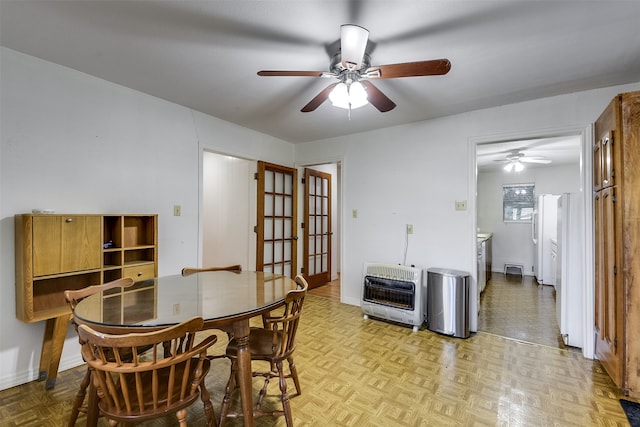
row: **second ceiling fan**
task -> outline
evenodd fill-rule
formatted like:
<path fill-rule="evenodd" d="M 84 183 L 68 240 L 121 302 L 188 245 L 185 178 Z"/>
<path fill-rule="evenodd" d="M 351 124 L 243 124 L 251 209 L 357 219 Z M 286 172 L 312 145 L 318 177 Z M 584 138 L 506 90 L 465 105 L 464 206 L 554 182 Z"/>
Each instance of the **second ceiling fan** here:
<path fill-rule="evenodd" d="M 366 53 L 369 31 L 362 27 L 355 25 L 347 24 L 341 26 L 340 49 L 332 58 L 329 72 L 321 71 L 302 71 L 264 70 L 256 73 L 260 76 L 302 76 L 332 78 L 338 80 L 325 88 L 300 110 L 304 112 L 312 112 L 328 99 L 336 106 L 350 110 L 370 103 L 381 112 L 386 112 L 395 108 L 396 104 L 374 85 L 370 80 L 447 74 L 452 66 L 448 59 L 439 59 L 383 65 L 371 66 L 369 53 Z"/>

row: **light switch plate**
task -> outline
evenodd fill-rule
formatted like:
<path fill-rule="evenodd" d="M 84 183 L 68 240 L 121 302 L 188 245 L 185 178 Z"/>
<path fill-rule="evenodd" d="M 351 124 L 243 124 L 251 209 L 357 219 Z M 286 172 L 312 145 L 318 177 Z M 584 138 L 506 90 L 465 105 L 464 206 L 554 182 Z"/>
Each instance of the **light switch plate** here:
<path fill-rule="evenodd" d="M 466 200 L 456 200 L 455 203 L 455 210 L 460 211 L 465 211 L 467 208 L 467 204 Z"/>

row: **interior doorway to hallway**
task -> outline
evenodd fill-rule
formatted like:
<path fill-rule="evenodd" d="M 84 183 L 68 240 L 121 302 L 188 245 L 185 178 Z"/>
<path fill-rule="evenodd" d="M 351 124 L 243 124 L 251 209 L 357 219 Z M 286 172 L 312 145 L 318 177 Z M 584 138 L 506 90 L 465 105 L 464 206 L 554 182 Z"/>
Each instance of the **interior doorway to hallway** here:
<path fill-rule="evenodd" d="M 201 250 L 202 265 L 216 265 L 241 264 L 243 269 L 254 270 L 256 266 L 256 237 L 254 231 L 257 219 L 257 182 L 254 178 L 258 162 L 212 152 L 203 151 L 202 189 Z M 341 166 L 339 162 L 322 164 L 306 165 L 304 166 L 331 175 L 332 188 L 331 195 L 332 251 L 329 282 L 339 287 L 341 235 Z M 298 197 L 298 218 L 302 218 L 304 207 L 302 197 Z M 298 244 L 298 259 L 302 259 L 303 245 Z M 298 176 L 304 176 L 304 167 L 300 165 Z M 303 185 L 299 179 L 299 194 L 303 194 Z M 302 238 L 304 231 L 300 228 L 297 235 Z M 303 266 L 300 261 L 297 266 Z"/>

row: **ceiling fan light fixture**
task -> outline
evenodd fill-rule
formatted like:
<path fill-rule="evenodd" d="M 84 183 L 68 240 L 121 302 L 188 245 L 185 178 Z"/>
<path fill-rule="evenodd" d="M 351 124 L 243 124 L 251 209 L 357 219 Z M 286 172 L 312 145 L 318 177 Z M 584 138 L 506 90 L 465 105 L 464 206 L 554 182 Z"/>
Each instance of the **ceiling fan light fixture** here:
<path fill-rule="evenodd" d="M 341 26 L 341 60 L 343 67 L 349 70 L 358 70 L 362 67 L 362 63 L 366 48 L 369 34 L 368 30 L 357 25 L 351 24 L 346 24 Z"/>
<path fill-rule="evenodd" d="M 513 170 L 516 172 L 520 172 L 524 169 L 524 165 L 518 160 L 511 160 L 510 162 L 505 165 L 503 169 L 507 172 L 511 172 Z"/>
<path fill-rule="evenodd" d="M 524 165 L 519 161 L 516 161 L 514 165 L 514 168 L 515 172 L 520 172 L 524 169 Z"/>
<path fill-rule="evenodd" d="M 367 93 L 363 86 L 360 82 L 355 82 L 348 84 L 340 82 L 329 94 L 329 100 L 331 101 L 333 106 L 349 110 L 359 108 L 368 104 Z"/>

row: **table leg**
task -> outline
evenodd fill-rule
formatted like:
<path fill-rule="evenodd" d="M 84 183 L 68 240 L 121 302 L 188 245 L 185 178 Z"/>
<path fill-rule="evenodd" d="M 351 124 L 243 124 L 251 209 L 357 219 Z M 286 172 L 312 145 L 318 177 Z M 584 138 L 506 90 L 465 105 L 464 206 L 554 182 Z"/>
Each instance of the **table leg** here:
<path fill-rule="evenodd" d="M 70 318 L 68 314 L 60 317 L 45 320 L 46 323 L 39 367 L 39 381 L 46 381 L 45 386 L 47 390 L 53 388 L 55 385 L 58 369 Z"/>
<path fill-rule="evenodd" d="M 249 332 L 250 330 L 248 318 L 234 323 L 233 327 L 234 335 L 237 345 L 238 371 L 238 378 L 240 389 L 244 423 L 245 426 L 251 427 L 254 425 L 253 414 L 252 382 L 251 365 L 251 356 L 248 344 Z"/>

